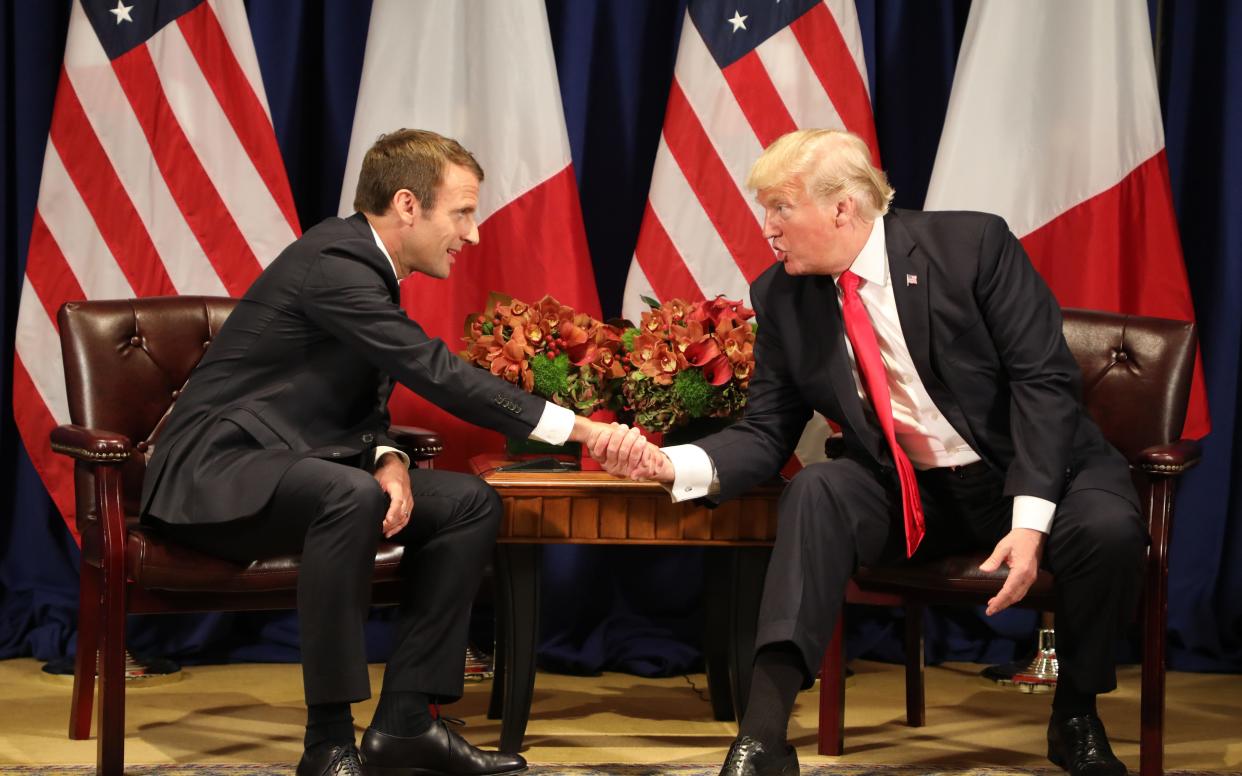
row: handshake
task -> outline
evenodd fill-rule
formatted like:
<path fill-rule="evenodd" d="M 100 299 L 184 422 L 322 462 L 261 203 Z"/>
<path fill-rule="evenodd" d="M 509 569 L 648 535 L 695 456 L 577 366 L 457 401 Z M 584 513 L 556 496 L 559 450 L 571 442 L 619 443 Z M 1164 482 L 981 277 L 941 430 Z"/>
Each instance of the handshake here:
<path fill-rule="evenodd" d="M 667 456 L 655 445 L 650 443 L 637 427 L 629 428 L 623 424 L 596 422 L 580 416 L 575 419 L 575 427 L 570 439 L 582 443 L 589 454 L 610 474 L 635 480 L 672 483 L 674 479 L 674 469 Z"/>

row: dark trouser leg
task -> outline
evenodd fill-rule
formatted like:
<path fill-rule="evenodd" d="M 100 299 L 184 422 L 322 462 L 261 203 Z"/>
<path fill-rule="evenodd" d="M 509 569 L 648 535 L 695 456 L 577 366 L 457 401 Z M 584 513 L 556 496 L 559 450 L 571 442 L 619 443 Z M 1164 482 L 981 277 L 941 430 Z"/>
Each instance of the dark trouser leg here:
<path fill-rule="evenodd" d="M 394 650 L 385 670 L 383 692 L 417 692 L 449 702 L 461 697 L 470 606 L 479 585 L 482 570 L 493 549 L 502 513 L 502 502 L 492 488 L 474 476 L 431 470 L 414 470 L 410 472 L 415 507 L 410 522 L 393 540 L 407 546 L 403 567 L 406 581 L 394 634 Z"/>
<path fill-rule="evenodd" d="M 1069 492 L 1059 503 L 1045 550 L 1045 563 L 1055 575 L 1057 649 L 1059 664 L 1059 683 L 1067 683 L 1079 693 L 1093 695 L 1116 688 L 1114 645 L 1122 627 L 1135 613 L 1141 585 L 1141 570 L 1147 539 L 1135 506 L 1127 499 L 1105 490 L 1083 489 Z"/>
<path fill-rule="evenodd" d="M 739 735 L 751 736 L 770 748 L 782 744 L 796 691 L 813 683 L 813 667 L 828 645 L 843 599 L 846 583 L 858 564 L 876 561 L 889 538 L 895 499 L 867 468 L 847 459 L 808 466 L 791 481 L 779 503 L 777 536 L 765 583 L 757 631 L 756 658 L 748 704 L 740 726 Z"/>
<path fill-rule="evenodd" d="M 782 495 L 779 505 L 777 535 L 765 582 L 757 631 L 756 648 L 785 641 L 793 642 L 801 652 L 810 679 L 810 667 L 817 665 L 831 638 L 849 578 L 859 564 L 873 563 L 882 553 L 893 525 L 900 527 L 900 518 L 894 519 L 895 492 L 881 485 L 872 471 L 850 459 L 841 459 L 808 466 L 795 476 Z"/>
<path fill-rule="evenodd" d="M 375 553 L 388 500 L 370 473 L 350 465 L 310 458 L 297 461 L 282 477 L 267 507 L 255 518 L 208 525 L 163 525 L 161 530 L 175 540 L 209 553 L 242 563 L 287 554 L 302 554 L 298 582 L 298 605 L 304 685 L 308 705 L 355 702 L 370 697 L 363 630 L 369 607 Z"/>
<path fill-rule="evenodd" d="M 371 697 L 363 629 L 369 612 L 375 555 L 388 500 L 368 471 L 309 458 L 294 465 L 281 480 L 267 512 L 295 536 L 298 522 L 306 521 L 298 582 L 298 606 L 304 683 L 307 705 L 358 701 Z"/>

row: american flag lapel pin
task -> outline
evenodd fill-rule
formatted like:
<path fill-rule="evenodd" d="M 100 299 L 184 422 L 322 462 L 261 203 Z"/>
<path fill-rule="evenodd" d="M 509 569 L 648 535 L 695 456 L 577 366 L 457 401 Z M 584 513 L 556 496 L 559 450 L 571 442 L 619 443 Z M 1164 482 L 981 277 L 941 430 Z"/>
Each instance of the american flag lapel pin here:
<path fill-rule="evenodd" d="M 906 282 L 907 286 L 918 285 L 918 279 L 917 275 L 911 274 L 906 274 Z"/>

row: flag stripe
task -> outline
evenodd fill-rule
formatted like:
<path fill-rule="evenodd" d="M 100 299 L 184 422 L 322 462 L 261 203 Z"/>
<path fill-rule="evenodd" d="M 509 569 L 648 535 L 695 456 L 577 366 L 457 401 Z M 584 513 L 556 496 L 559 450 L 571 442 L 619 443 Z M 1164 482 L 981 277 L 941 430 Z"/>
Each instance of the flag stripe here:
<path fill-rule="evenodd" d="M 236 224 L 169 106 L 149 50 L 140 45 L 113 61 L 113 67 L 152 149 L 154 159 L 197 240 L 231 295 L 241 296 L 261 270 L 257 258 Z"/>
<path fill-rule="evenodd" d="M 86 299 L 86 295 L 77 281 L 60 248 L 55 241 L 40 213 L 36 211 L 32 227 L 26 274 L 26 279 L 33 287 L 54 326 L 57 320 L 57 312 L 61 304 L 66 301 Z"/>
<path fill-rule="evenodd" d="M 80 542 L 74 517 L 76 511 L 72 485 L 74 479 L 73 464 L 69 457 L 53 453 L 50 448 L 49 435 L 57 423 L 30 377 L 20 354 L 14 359 L 13 382 L 13 394 L 15 422 L 32 463 L 44 483 L 61 483 L 59 487 L 50 488 L 50 492 L 75 541 Z"/>
<path fill-rule="evenodd" d="M 105 244 L 133 290 L 141 296 L 175 294 L 175 289 L 161 262 L 148 233 L 142 224 L 88 120 L 64 69 L 62 69 L 56 104 L 50 129 L 50 138 L 69 177 L 89 212 Z"/>
<path fill-rule="evenodd" d="M 701 205 L 728 248 L 730 254 L 748 281 L 753 281 L 772 261 L 772 253 L 749 206 L 718 156 L 697 117 L 691 109 L 678 83 L 674 79 L 671 88 L 663 135 L 671 153 L 694 191 Z"/>
<path fill-rule="evenodd" d="M 791 31 L 785 27 L 766 41 L 755 50 L 763 64 L 784 106 L 789 110 L 796 127 L 813 128 L 843 127 L 843 123 L 823 85 L 811 70 L 804 51 Z"/>
<path fill-rule="evenodd" d="M 261 266 L 265 265 L 296 236 L 252 163 L 205 77 L 178 26 L 170 24 L 149 41 L 148 46 L 160 85 L 176 85 L 171 89 L 165 88 L 162 94 L 207 177 L 215 184 L 225 207 Z"/>
<path fill-rule="evenodd" d="M 723 70 L 723 74 L 734 96 L 762 146 L 766 147 L 782 135 L 794 130 L 798 127 L 777 91 L 770 76 L 756 51 L 752 50 Z"/>
<path fill-rule="evenodd" d="M 751 167 L 763 149 L 724 76 L 695 26 L 687 22 L 675 68 L 674 81 L 680 88 L 693 113 L 710 139 L 712 148 L 728 172 L 732 188 L 745 198 L 749 195 L 743 185 Z M 753 219 L 758 224 L 762 219 L 761 209 L 755 201 L 748 199 L 748 204 L 752 206 Z M 665 122 L 666 128 L 672 118 L 666 112 Z M 722 254 L 716 258 L 722 259 L 726 257 Z"/>
<path fill-rule="evenodd" d="M 42 178 L 37 204 L 37 210 L 88 298 L 125 298 L 135 295 L 132 286 L 110 251 L 92 216 L 64 167 L 53 143 L 47 143 Z M 31 272 L 30 261 L 38 260 L 36 255 L 28 261 L 27 272 Z"/>
<path fill-rule="evenodd" d="M 792 23 L 790 27 L 802 48 L 812 70 L 820 81 L 844 123 L 845 128 L 857 134 L 866 141 L 877 164 L 880 158 L 868 91 L 860 71 L 832 14 L 826 5 L 819 4 Z"/>
<path fill-rule="evenodd" d="M 102 47 L 90 31 L 89 23 L 72 31 L 68 44 L 74 52 L 65 69 L 90 123 L 141 221 L 144 225 L 178 293 L 225 296 L 227 292 L 189 227 L 151 156 L 151 148 Z M 60 217 L 59 210 L 66 205 L 49 202 L 49 196 L 59 189 L 46 171 L 40 191 L 40 206 L 54 233 L 67 241 L 62 246 L 71 264 L 83 272 L 107 272 L 115 263 L 111 256 L 95 256 L 103 247 L 93 235 L 89 217 L 81 221 Z M 86 285 L 89 298 L 133 296 L 132 289 L 121 292 L 104 292 Z"/>
<path fill-rule="evenodd" d="M 177 23 L 188 46 L 237 137 L 294 234 L 300 233 L 297 214 L 270 119 L 236 58 L 217 17 L 209 4 L 205 3 L 178 19 Z"/>
<path fill-rule="evenodd" d="M 664 301 L 675 298 L 681 298 L 696 301 L 704 298 L 704 294 L 697 284 L 670 240 L 668 234 L 648 203 L 645 210 L 635 253 L 635 258 L 656 295 L 657 300 Z"/>
<path fill-rule="evenodd" d="M 749 283 L 729 254 L 728 249 L 669 150 L 662 138 L 657 148 L 656 165 L 664 173 L 654 179 L 649 194 L 649 201 L 653 216 L 659 219 L 673 246 L 698 286 L 707 297 L 724 293 L 732 299 L 747 294 Z"/>
<path fill-rule="evenodd" d="M 53 323 L 56 318 L 47 315 L 41 302 L 36 298 L 33 286 L 27 282 L 22 288 L 14 346 L 16 352 L 26 364 L 31 383 L 36 389 L 42 403 L 57 417 L 68 418 L 68 404 L 63 365 L 59 350 L 59 336 Z"/>

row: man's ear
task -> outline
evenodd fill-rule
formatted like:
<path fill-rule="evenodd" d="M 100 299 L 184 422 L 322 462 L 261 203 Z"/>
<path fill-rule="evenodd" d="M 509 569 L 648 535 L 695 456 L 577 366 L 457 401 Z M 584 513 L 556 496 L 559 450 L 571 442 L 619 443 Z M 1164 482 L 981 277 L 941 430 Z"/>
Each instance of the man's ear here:
<path fill-rule="evenodd" d="M 414 223 L 422 216 L 421 206 L 416 196 L 409 189 L 399 189 L 394 195 L 391 203 L 394 210 L 405 223 Z"/>
<path fill-rule="evenodd" d="M 857 214 L 857 204 L 851 195 L 843 195 L 837 202 L 835 214 L 835 219 L 838 225 L 843 226 L 854 218 Z"/>

